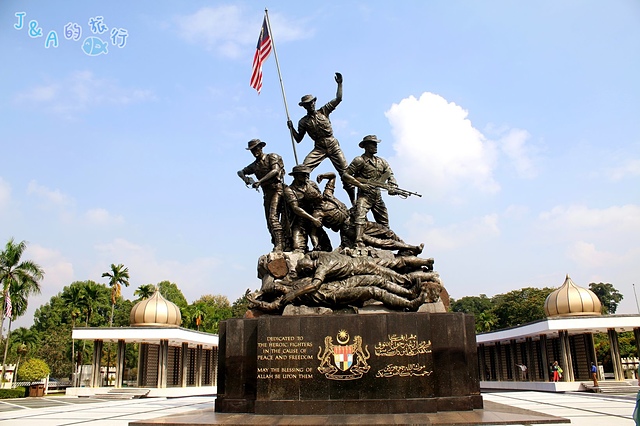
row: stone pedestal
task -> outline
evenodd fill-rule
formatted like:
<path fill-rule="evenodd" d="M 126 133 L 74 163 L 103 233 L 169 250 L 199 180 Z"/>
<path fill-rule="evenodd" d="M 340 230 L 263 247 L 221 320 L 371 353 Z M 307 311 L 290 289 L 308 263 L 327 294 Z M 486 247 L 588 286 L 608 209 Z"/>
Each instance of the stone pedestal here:
<path fill-rule="evenodd" d="M 235 412 L 294 415 L 309 414 L 420 413 L 470 410 L 483 407 L 480 394 L 474 322 L 473 316 L 460 313 L 423 313 L 419 312 L 357 315 L 290 316 L 266 316 L 250 319 L 229 319 L 220 324 L 218 395 L 215 406 L 215 412 Z"/>

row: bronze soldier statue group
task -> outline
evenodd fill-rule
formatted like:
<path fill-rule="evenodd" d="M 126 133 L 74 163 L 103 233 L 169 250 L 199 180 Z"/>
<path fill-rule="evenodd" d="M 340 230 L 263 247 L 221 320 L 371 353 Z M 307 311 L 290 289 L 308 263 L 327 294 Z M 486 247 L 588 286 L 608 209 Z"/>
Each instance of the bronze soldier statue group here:
<path fill-rule="evenodd" d="M 442 288 L 438 274 L 433 271 L 433 259 L 418 258 L 425 245 L 408 245 L 389 228 L 389 216 L 380 190 L 403 197 L 420 194 L 399 188 L 388 162 L 376 154 L 380 140 L 374 135 L 366 135 L 358 145 L 365 151 L 348 164 L 333 131 L 329 116 L 342 100 L 342 74 L 336 73 L 337 92 L 335 98 L 316 110 L 316 96 L 304 95 L 299 104 L 308 112 L 299 121 L 297 130 L 289 119 L 287 125 L 294 140 L 299 143 L 307 133 L 314 142 L 314 146 L 301 165 L 294 166 L 289 174 L 294 179 L 289 185 L 284 182 L 284 163 L 280 155 L 262 151 L 267 144 L 259 139 L 251 139 L 247 148 L 256 160 L 237 173 L 247 186 L 263 192 L 265 216 L 274 251 L 260 258 L 258 270 L 263 283 L 260 291 L 246 293 L 252 309 L 269 313 L 280 313 L 289 305 L 338 309 L 346 307 L 356 308 L 377 302 L 392 310 L 415 311 L 423 304 L 438 302 Z M 324 173 L 317 176 L 317 183 L 327 180 L 323 192 L 310 177 L 312 172 L 326 157 L 331 160 L 351 203 L 350 209 L 334 195 L 336 173 Z M 340 246 L 334 250 L 325 228 L 340 233 Z M 370 211 L 375 221 L 366 220 Z"/>

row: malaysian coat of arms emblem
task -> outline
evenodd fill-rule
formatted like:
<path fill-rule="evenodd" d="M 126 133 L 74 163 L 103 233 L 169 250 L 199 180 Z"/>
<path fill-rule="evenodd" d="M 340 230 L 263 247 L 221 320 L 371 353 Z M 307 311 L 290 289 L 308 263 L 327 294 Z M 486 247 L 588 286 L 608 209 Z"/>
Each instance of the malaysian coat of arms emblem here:
<path fill-rule="evenodd" d="M 324 350 L 320 346 L 317 357 L 321 362 L 317 369 L 320 373 L 324 374 L 327 379 L 334 380 L 351 380 L 360 379 L 363 375 L 369 371 L 370 367 L 366 362 L 370 357 L 367 344 L 363 347 L 361 336 L 354 336 L 352 344 L 349 344 L 350 336 L 346 330 L 340 330 L 336 336 L 337 344 L 333 344 L 332 336 L 326 336 L 324 341 L 325 345 Z"/>

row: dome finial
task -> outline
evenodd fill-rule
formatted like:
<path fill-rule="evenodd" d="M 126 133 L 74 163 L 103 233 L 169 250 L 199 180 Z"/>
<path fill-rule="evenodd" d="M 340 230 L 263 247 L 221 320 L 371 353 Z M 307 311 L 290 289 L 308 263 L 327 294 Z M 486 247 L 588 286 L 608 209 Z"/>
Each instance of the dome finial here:
<path fill-rule="evenodd" d="M 181 315 L 179 307 L 170 301 L 164 298 L 160 292 L 158 285 L 155 285 L 155 291 L 152 296 L 137 303 L 132 309 L 130 315 L 130 326 L 164 326 L 172 327 L 181 325 Z"/>
<path fill-rule="evenodd" d="M 593 315 L 601 315 L 601 303 L 597 296 L 590 290 L 576 285 L 571 279 L 567 272 L 565 281 L 562 286 L 550 294 L 545 301 L 544 308 L 547 317 L 566 316 Z"/>

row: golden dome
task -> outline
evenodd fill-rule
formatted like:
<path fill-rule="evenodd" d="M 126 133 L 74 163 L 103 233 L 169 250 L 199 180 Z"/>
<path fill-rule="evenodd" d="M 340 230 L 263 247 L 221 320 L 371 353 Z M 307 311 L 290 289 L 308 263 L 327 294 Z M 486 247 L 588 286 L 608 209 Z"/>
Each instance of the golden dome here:
<path fill-rule="evenodd" d="M 558 289 L 553 292 L 546 298 L 544 306 L 545 313 L 547 317 L 565 316 L 601 315 L 601 303 L 596 295 L 590 290 L 577 286 L 567 274 L 564 284 Z"/>
<path fill-rule="evenodd" d="M 158 287 L 152 296 L 137 303 L 132 309 L 130 315 L 130 326 L 181 326 L 181 315 L 180 310 L 177 305 L 165 299 L 160 293 Z"/>

